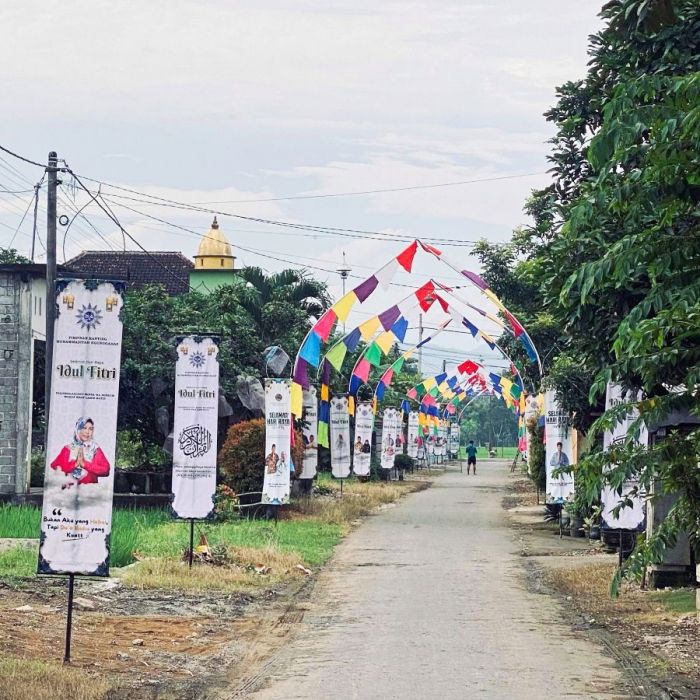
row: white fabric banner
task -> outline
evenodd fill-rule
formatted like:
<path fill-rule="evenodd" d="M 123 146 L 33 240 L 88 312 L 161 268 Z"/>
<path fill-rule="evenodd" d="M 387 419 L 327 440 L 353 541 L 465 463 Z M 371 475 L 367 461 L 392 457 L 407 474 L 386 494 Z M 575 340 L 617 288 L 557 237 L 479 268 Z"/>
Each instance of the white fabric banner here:
<path fill-rule="evenodd" d="M 460 440 L 461 428 L 459 423 L 454 422 L 450 424 L 449 439 L 449 449 L 451 457 L 455 458 L 458 457 L 460 445 Z"/>
<path fill-rule="evenodd" d="M 632 502 L 632 507 L 624 507 L 620 509 L 618 517 L 614 516 L 613 511 L 623 498 L 627 497 L 634 488 L 638 486 L 638 481 L 625 481 L 620 494 L 609 486 L 604 487 L 601 493 L 601 501 L 603 508 L 601 516 L 603 527 L 609 529 L 619 529 L 640 531 L 644 529 L 646 524 L 646 506 L 644 494 L 629 496 Z M 612 431 L 605 431 L 603 439 L 603 445 L 606 452 L 613 444 L 625 441 L 629 425 L 638 417 L 638 413 L 635 409 L 628 417 L 614 427 Z M 606 390 L 606 411 L 621 403 L 632 401 L 632 397 L 623 395 L 622 387 L 618 384 L 608 383 Z M 648 445 L 648 431 L 645 425 L 640 431 L 638 442 L 643 445 Z"/>
<path fill-rule="evenodd" d="M 408 426 L 407 441 L 408 455 L 414 458 L 418 458 L 419 434 L 418 411 L 410 411 L 408 415 Z"/>
<path fill-rule="evenodd" d="M 371 402 L 361 402 L 357 404 L 355 414 L 355 428 L 353 448 L 353 470 L 356 475 L 361 476 L 369 475 L 370 471 L 372 436 L 374 422 L 374 417 Z"/>
<path fill-rule="evenodd" d="M 397 438 L 400 446 L 400 414 L 398 410 L 394 408 L 386 408 L 383 414 L 382 437 L 381 467 L 385 469 L 392 469 L 394 466 L 394 458 L 397 453 Z"/>
<path fill-rule="evenodd" d="M 266 378 L 265 383 L 265 457 L 262 502 L 274 505 L 288 504 L 290 495 L 290 472 L 292 468 L 291 445 L 291 380 Z"/>
<path fill-rule="evenodd" d="M 54 298 L 50 293 L 48 303 L 56 303 L 53 355 L 52 377 L 38 571 L 43 574 L 73 573 L 82 575 L 109 576 L 108 551 L 111 527 L 122 331 L 123 283 L 99 282 L 91 280 L 57 280 Z"/>
<path fill-rule="evenodd" d="M 545 429 L 546 451 L 546 503 L 564 503 L 572 500 L 574 493 L 574 474 L 562 474 L 556 477 L 552 473 L 560 468 L 575 464 L 577 455 L 572 454 L 571 430 L 569 424 L 569 416 L 565 413 L 556 400 L 554 391 L 550 390 L 545 393 Z"/>
<path fill-rule="evenodd" d="M 438 440 L 439 450 L 438 454 L 444 458 L 447 454 L 447 426 L 445 422 L 441 421 L 439 428 L 438 435 Z"/>
<path fill-rule="evenodd" d="M 303 420 L 305 424 L 303 430 L 304 452 L 302 470 L 300 478 L 305 479 L 313 479 L 317 473 L 318 457 L 317 431 L 318 427 L 318 414 L 317 391 L 315 387 L 310 386 L 309 390 L 303 390 Z"/>
<path fill-rule="evenodd" d="M 331 466 L 333 476 L 337 478 L 347 478 L 350 473 L 351 464 L 350 441 L 350 426 L 348 410 L 348 400 L 346 396 L 331 397 L 330 408 L 330 429 L 331 451 Z"/>
<path fill-rule="evenodd" d="M 219 379 L 218 345 L 214 338 L 207 336 L 186 336 L 178 342 L 175 375 L 175 396 L 173 433 L 172 510 L 179 519 L 204 519 L 210 515 L 214 507 L 213 500 L 216 488 L 217 440 L 218 423 Z"/>

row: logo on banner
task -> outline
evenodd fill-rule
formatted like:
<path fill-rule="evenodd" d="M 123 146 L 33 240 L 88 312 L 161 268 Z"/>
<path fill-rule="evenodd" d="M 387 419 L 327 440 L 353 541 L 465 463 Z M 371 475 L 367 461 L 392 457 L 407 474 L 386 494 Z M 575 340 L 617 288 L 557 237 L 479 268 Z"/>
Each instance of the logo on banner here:
<path fill-rule="evenodd" d="M 89 331 L 96 328 L 101 323 L 102 319 L 101 311 L 98 307 L 88 303 L 87 305 L 83 305 L 76 315 L 77 320 L 77 324 L 81 329 L 85 329 Z"/>
<path fill-rule="evenodd" d="M 199 369 L 203 367 L 206 361 L 206 358 L 203 352 L 195 351 L 190 357 L 189 361 L 192 366 Z"/>
<path fill-rule="evenodd" d="M 182 430 L 179 436 L 178 441 L 179 446 L 183 453 L 188 457 L 199 457 L 204 455 L 210 450 L 212 443 L 212 437 L 211 432 L 201 425 L 192 425 Z"/>

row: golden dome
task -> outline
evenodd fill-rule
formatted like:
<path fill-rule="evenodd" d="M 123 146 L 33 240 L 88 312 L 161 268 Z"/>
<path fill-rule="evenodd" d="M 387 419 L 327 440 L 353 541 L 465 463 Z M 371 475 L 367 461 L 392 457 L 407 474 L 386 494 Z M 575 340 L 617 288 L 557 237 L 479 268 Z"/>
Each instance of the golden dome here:
<path fill-rule="evenodd" d="M 195 269 L 234 269 L 234 265 L 235 257 L 233 256 L 231 246 L 220 228 L 215 216 L 211 226 L 207 234 L 202 238 L 195 256 Z"/>

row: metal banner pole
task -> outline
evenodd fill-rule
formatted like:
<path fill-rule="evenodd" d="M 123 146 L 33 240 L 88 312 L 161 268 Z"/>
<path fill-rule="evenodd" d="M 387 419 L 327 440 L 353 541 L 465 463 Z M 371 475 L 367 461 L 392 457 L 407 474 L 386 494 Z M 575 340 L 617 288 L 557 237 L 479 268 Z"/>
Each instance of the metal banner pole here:
<path fill-rule="evenodd" d="M 63 664 L 70 664 L 71 654 L 72 617 L 73 608 L 74 586 L 74 582 L 75 578 L 74 574 L 69 574 L 68 606 L 67 609 L 67 620 Z"/>
<path fill-rule="evenodd" d="M 189 567 L 191 570 L 193 563 L 193 559 L 194 537 L 194 521 L 193 517 L 190 520 L 190 534 L 189 557 Z"/>

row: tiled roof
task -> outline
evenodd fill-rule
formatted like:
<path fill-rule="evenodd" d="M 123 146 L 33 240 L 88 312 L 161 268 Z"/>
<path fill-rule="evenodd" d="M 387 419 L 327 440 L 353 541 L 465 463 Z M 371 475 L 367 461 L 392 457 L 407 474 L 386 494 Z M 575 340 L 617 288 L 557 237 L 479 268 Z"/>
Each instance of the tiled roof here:
<path fill-rule="evenodd" d="M 187 293 L 189 289 L 189 272 L 194 267 L 193 262 L 179 252 L 161 251 L 155 252 L 127 251 L 85 251 L 72 259 L 65 262 L 65 267 L 85 277 L 94 276 L 98 278 L 126 280 L 128 289 L 140 289 L 151 284 L 162 284 L 171 296 Z"/>

